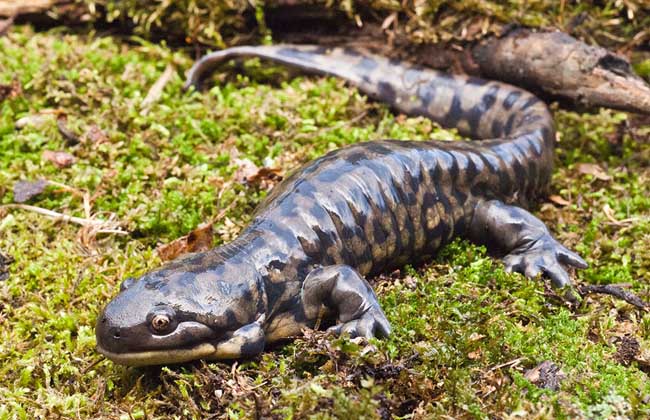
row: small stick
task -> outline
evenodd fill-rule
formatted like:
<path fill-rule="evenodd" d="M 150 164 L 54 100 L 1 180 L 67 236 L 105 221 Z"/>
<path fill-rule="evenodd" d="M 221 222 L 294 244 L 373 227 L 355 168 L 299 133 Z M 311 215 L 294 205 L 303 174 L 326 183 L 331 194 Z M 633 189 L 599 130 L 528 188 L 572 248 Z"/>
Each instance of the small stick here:
<path fill-rule="evenodd" d="M 565 97 L 587 106 L 601 106 L 645 114 L 650 114 L 650 86 L 636 74 L 626 58 L 610 52 L 602 48 L 588 45 L 562 32 L 533 31 L 519 28 L 500 38 L 491 38 L 472 48 L 472 55 L 483 77 L 498 79 L 521 86 L 540 88 L 549 94 Z"/>
<path fill-rule="evenodd" d="M 623 300 L 632 305 L 640 309 L 648 309 L 650 305 L 633 293 L 622 289 L 620 286 L 609 284 L 611 285 L 593 285 L 589 284 L 587 285 L 579 285 L 578 288 L 579 293 L 583 296 L 593 293 L 602 294 L 607 294 Z"/>
<path fill-rule="evenodd" d="M 0 206 L 0 208 L 8 208 L 12 209 L 15 208 L 34 212 L 56 220 L 75 223 L 84 226 L 94 226 L 98 227 L 105 226 L 109 222 L 102 220 L 88 219 L 71 216 L 61 213 L 35 206 L 20 204 L 7 204 Z M 125 231 L 112 229 L 107 229 L 106 232 L 124 234 L 128 234 Z"/>
<path fill-rule="evenodd" d="M 145 115 L 148 111 L 151 105 L 152 105 L 159 100 L 166 85 L 170 81 L 174 74 L 174 67 L 171 63 L 166 66 L 164 71 L 161 75 L 151 87 L 146 96 L 143 100 L 140 105 L 142 115 Z"/>
<path fill-rule="evenodd" d="M 525 358 L 521 357 L 520 357 L 504 363 L 492 367 L 486 372 L 492 372 L 492 371 L 500 369 L 504 367 L 513 367 L 518 365 Z"/>

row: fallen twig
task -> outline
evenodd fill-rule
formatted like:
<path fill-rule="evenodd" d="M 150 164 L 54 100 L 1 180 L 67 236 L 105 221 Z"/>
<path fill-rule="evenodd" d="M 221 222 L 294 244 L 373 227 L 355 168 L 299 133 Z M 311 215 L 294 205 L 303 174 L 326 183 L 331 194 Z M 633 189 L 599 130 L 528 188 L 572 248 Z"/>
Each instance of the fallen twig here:
<path fill-rule="evenodd" d="M 7 204 L 0 206 L 0 208 L 19 209 L 34 212 L 59 221 L 75 223 L 85 227 L 88 226 L 100 228 L 99 232 L 104 233 L 128 234 L 128 232 L 118 228 L 118 223 L 110 220 L 103 220 L 88 218 L 83 218 L 72 216 L 35 206 L 22 204 Z"/>
<path fill-rule="evenodd" d="M 504 367 L 513 367 L 519 365 L 524 359 L 523 357 L 519 357 L 510 361 L 494 366 L 487 370 L 487 372 L 492 372 L 492 371 L 500 369 Z"/>
<path fill-rule="evenodd" d="M 159 100 L 166 85 L 170 81 L 174 74 L 174 67 L 170 62 L 166 67 L 162 74 L 151 87 L 146 96 L 143 100 L 140 105 L 141 110 L 141 114 L 144 115 L 149 111 L 150 106 Z"/>
<path fill-rule="evenodd" d="M 615 219 L 614 210 L 606 203 L 603 208 L 603 212 L 609 221 L 608 225 L 621 226 L 628 226 L 634 223 L 639 221 L 641 219 L 638 217 L 632 217 L 620 220 Z"/>
<path fill-rule="evenodd" d="M 525 29 L 517 29 L 500 38 L 492 38 L 472 48 L 472 55 L 479 67 L 482 76 L 507 81 L 516 85 L 540 88 L 549 94 L 561 96 L 589 106 L 602 106 L 646 114 L 650 114 L 650 87 L 643 79 L 636 75 L 627 59 L 599 47 L 588 45 L 562 32 L 535 32 Z"/>
<path fill-rule="evenodd" d="M 581 296 L 594 293 L 601 294 L 607 294 L 620 299 L 640 309 L 648 309 L 650 305 L 644 301 L 635 294 L 629 291 L 625 290 L 619 285 L 609 284 L 611 285 L 593 285 L 589 284 L 587 285 L 579 285 L 577 289 Z"/>

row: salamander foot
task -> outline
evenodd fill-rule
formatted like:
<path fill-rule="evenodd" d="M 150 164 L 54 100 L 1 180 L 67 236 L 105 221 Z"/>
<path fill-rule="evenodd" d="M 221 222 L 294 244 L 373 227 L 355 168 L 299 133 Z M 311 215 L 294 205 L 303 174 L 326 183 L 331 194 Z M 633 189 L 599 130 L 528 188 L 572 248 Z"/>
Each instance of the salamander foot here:
<path fill-rule="evenodd" d="M 570 266 L 576 268 L 583 269 L 589 266 L 582 258 L 559 243 L 549 234 L 544 234 L 539 238 L 523 244 L 518 247 L 505 256 L 503 260 L 507 272 L 519 272 L 530 278 L 534 278 L 541 274 L 550 278 L 555 286 L 559 287 L 563 287 L 571 283 L 568 272 L 566 271 L 565 266 Z"/>
<path fill-rule="evenodd" d="M 507 271 L 519 272 L 531 278 L 541 275 L 549 277 L 556 287 L 563 287 L 571 283 L 569 275 L 564 266 L 571 266 L 577 268 L 586 268 L 587 264 L 582 258 L 562 245 L 553 238 L 544 223 L 524 209 L 495 200 L 477 203 L 469 231 L 469 237 L 477 243 L 485 243 L 489 247 L 498 249 L 505 252 L 504 262 Z"/>
<path fill-rule="evenodd" d="M 367 338 L 378 336 L 388 336 L 391 331 L 390 325 L 383 312 L 371 287 L 363 277 L 351 267 L 344 265 L 336 265 L 312 270 L 305 280 L 302 291 L 302 302 L 306 317 L 311 320 L 316 320 L 323 305 L 338 312 L 338 319 L 339 323 L 328 330 L 338 334 L 348 334 L 353 337 L 361 336 Z"/>
<path fill-rule="evenodd" d="M 347 334 L 351 337 L 362 337 L 369 338 L 377 336 L 389 336 L 391 328 L 388 321 L 380 308 L 372 308 L 359 318 L 343 323 L 338 324 L 328 329 L 328 331 L 338 335 Z"/>

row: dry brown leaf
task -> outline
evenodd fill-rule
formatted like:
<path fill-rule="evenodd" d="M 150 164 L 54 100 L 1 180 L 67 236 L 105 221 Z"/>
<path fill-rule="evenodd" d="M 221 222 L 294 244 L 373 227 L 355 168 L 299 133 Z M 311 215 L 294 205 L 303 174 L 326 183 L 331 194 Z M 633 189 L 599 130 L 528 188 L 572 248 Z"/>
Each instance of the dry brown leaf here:
<path fill-rule="evenodd" d="M 579 163 L 577 167 L 578 172 L 582 174 L 592 175 L 597 179 L 604 181 L 608 181 L 612 179 L 605 171 L 604 169 L 597 164 L 589 163 Z"/>
<path fill-rule="evenodd" d="M 213 234 L 212 223 L 208 223 L 201 225 L 192 231 L 188 236 L 188 246 L 191 252 L 195 252 L 206 251 L 212 248 L 213 240 Z"/>
<path fill-rule="evenodd" d="M 639 352 L 636 356 L 635 360 L 641 365 L 646 368 L 650 368 L 650 349 L 648 349 L 643 346 L 642 346 Z"/>
<path fill-rule="evenodd" d="M 468 358 L 471 360 L 476 360 L 480 358 L 481 356 L 481 350 L 480 348 L 472 352 L 468 353 Z"/>
<path fill-rule="evenodd" d="M 96 125 L 91 125 L 85 133 L 84 138 L 94 144 L 100 144 L 105 143 L 109 141 L 108 135 L 100 128 Z"/>
<path fill-rule="evenodd" d="M 234 162 L 238 167 L 234 174 L 234 179 L 238 182 L 243 184 L 258 185 L 264 189 L 269 189 L 282 179 L 281 171 L 279 168 L 259 167 L 250 160 L 245 158 L 246 159 L 235 159 Z"/>
<path fill-rule="evenodd" d="M 43 159 L 51 162 L 59 168 L 65 168 L 70 166 L 76 162 L 76 158 L 68 152 L 62 151 L 57 151 L 45 150 L 42 155 Z"/>
<path fill-rule="evenodd" d="M 236 158 L 238 159 L 234 159 L 234 163 L 238 166 L 233 176 L 236 181 L 240 183 L 247 183 L 249 178 L 253 176 L 259 172 L 259 167 L 249 159 L 240 159 Z"/>
<path fill-rule="evenodd" d="M 571 204 L 571 202 L 558 195 L 552 195 L 548 197 L 549 201 L 560 206 L 567 206 Z"/>
<path fill-rule="evenodd" d="M 1 102 L 8 98 L 13 99 L 21 95 L 22 95 L 22 88 L 20 83 L 16 78 L 9 84 L 0 84 L 0 102 Z"/>
<path fill-rule="evenodd" d="M 264 189 L 269 189 L 277 183 L 282 180 L 281 170 L 278 168 L 274 168 L 264 167 L 260 168 L 258 172 L 247 179 L 248 183 L 253 184 L 258 184 Z"/>
<path fill-rule="evenodd" d="M 27 201 L 33 197 L 43 192 L 49 183 L 47 180 L 42 179 L 37 181 L 19 181 L 14 184 L 14 201 L 18 203 L 23 203 Z"/>
<path fill-rule="evenodd" d="M 57 119 L 57 127 L 61 135 L 63 136 L 67 143 L 71 145 L 79 143 L 80 140 L 78 135 L 73 131 L 67 127 L 67 119 L 64 115 L 60 115 Z"/>
<path fill-rule="evenodd" d="M 187 235 L 181 237 L 167 244 L 159 246 L 156 251 L 163 261 L 168 261 L 174 259 L 183 254 L 193 252 L 201 252 L 206 251 L 212 248 L 213 238 L 213 223 L 207 223 L 199 226 Z"/>

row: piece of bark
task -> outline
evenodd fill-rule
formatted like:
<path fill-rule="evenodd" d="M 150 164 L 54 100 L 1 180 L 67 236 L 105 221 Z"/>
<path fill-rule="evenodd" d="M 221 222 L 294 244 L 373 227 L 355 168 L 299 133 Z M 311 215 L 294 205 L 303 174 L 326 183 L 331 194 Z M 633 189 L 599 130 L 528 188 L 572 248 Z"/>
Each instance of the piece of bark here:
<path fill-rule="evenodd" d="M 553 390 L 555 391 L 559 389 L 561 382 L 566 378 L 566 374 L 562 371 L 560 367 L 553 362 L 548 360 L 541 363 L 535 367 L 527 371 L 524 376 L 528 380 L 537 386 L 541 388 Z"/>
<path fill-rule="evenodd" d="M 585 106 L 602 106 L 626 111 L 650 114 L 650 86 L 641 78 L 634 73 L 628 61 L 624 58 L 602 48 L 588 45 L 562 32 L 535 32 L 525 29 L 517 29 L 500 38 L 492 38 L 474 47 L 471 51 L 483 77 L 498 79 L 533 89 L 541 89 L 550 94 L 567 98 Z"/>
<path fill-rule="evenodd" d="M 617 339 L 615 343 L 617 350 L 613 358 L 619 363 L 625 366 L 629 366 L 632 361 L 636 360 L 641 348 L 638 340 L 634 337 L 630 335 L 626 335 Z"/>

